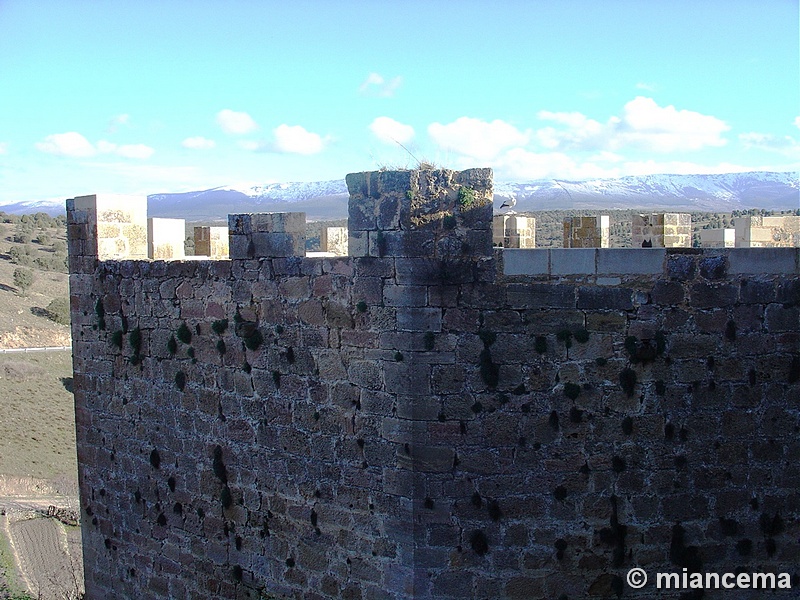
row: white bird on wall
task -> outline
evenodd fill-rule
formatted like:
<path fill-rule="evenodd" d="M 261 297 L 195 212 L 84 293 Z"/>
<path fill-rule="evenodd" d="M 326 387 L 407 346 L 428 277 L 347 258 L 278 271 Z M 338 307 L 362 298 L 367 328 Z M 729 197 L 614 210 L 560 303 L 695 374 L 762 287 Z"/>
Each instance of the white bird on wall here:
<path fill-rule="evenodd" d="M 506 214 L 514 213 L 513 208 L 517 202 L 516 198 L 512 196 L 501 204 L 500 209 L 507 208 Z"/>

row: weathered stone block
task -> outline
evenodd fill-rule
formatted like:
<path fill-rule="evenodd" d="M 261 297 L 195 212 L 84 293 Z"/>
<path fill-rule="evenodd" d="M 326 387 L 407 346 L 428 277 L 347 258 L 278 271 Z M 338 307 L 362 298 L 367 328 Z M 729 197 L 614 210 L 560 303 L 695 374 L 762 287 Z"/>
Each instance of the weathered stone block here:
<path fill-rule="evenodd" d="M 423 307 L 427 304 L 427 287 L 415 285 L 386 285 L 383 289 L 383 302 L 388 306 Z"/>
<path fill-rule="evenodd" d="M 408 307 L 404 306 L 397 309 L 396 313 L 397 319 L 397 328 L 401 331 L 409 331 L 436 332 L 441 331 L 442 317 L 442 310 L 439 308 L 430 308 Z"/>
<path fill-rule="evenodd" d="M 597 251 L 597 274 L 659 274 L 663 272 L 666 253 L 664 249 L 612 249 L 608 248 Z"/>
<path fill-rule="evenodd" d="M 148 258 L 147 217 L 147 199 L 143 196 L 127 196 L 108 194 L 94 194 L 96 195 L 79 196 L 71 200 L 68 206 L 75 213 L 70 222 L 77 224 L 86 225 L 88 229 L 84 231 L 85 239 L 91 239 L 97 248 L 97 255 L 100 260 L 129 258 L 144 259 Z"/>
<path fill-rule="evenodd" d="M 774 282 L 754 279 L 742 279 L 740 285 L 740 298 L 743 303 L 754 304 L 766 304 L 775 301 L 776 295 Z"/>
<path fill-rule="evenodd" d="M 664 281 L 658 281 L 654 286 L 651 295 L 652 300 L 655 304 L 666 305 L 676 305 L 682 303 L 684 299 L 684 290 L 682 285 L 676 282 Z"/>
<path fill-rule="evenodd" d="M 491 222 L 491 170 L 474 170 L 460 173 L 444 169 L 434 170 L 392 171 L 350 174 L 346 179 L 350 196 L 348 225 L 351 237 L 358 231 L 369 232 L 367 246 L 363 242 L 350 242 L 350 254 L 358 256 L 426 256 L 441 257 L 486 255 L 491 252 L 491 233 L 485 223 Z"/>
<path fill-rule="evenodd" d="M 764 274 L 768 273 L 783 274 L 795 274 L 800 272 L 800 267 L 798 263 L 798 250 L 793 248 L 737 248 L 729 252 L 729 270 L 731 274 Z"/>
<path fill-rule="evenodd" d="M 730 284 L 717 284 L 701 282 L 695 284 L 691 287 L 690 298 L 691 305 L 698 308 L 705 308 L 725 306 L 730 306 L 736 303 L 738 299 L 738 288 Z"/>
<path fill-rule="evenodd" d="M 783 305 L 773 304 L 767 307 L 765 311 L 765 320 L 767 328 L 770 332 L 789 331 L 796 331 L 800 330 L 800 307 L 795 306 L 785 307 Z"/>
<path fill-rule="evenodd" d="M 400 467 L 414 471 L 434 473 L 445 473 L 450 471 L 453 467 L 453 461 L 455 457 L 455 453 L 453 449 L 448 447 L 434 446 L 422 446 L 414 445 L 410 447 L 410 453 L 407 453 L 403 450 L 398 449 L 397 454 L 397 462 Z"/>
<path fill-rule="evenodd" d="M 590 246 L 585 248 L 571 247 L 564 249 L 553 249 L 549 250 L 550 256 L 550 275 L 576 275 L 585 274 L 590 275 L 596 273 L 596 258 L 597 252 Z"/>
<path fill-rule="evenodd" d="M 348 254 L 349 240 L 347 227 L 326 227 L 321 230 L 320 237 L 320 250 L 324 252 L 329 252 L 341 256 L 345 256 Z"/>
<path fill-rule="evenodd" d="M 228 258 L 230 250 L 230 246 L 233 242 L 234 235 L 229 241 L 229 235 L 228 228 L 224 227 L 211 227 L 203 226 L 194 228 L 195 256 L 206 256 L 213 259 L 221 259 Z M 240 258 L 247 258 L 247 256 L 240 256 Z"/>
<path fill-rule="evenodd" d="M 305 256 L 305 213 L 297 213 L 272 213 L 232 214 L 228 216 L 230 236 L 231 259 L 277 258 Z"/>
<path fill-rule="evenodd" d="M 579 287 L 577 293 L 577 308 L 582 309 L 621 310 L 629 310 L 633 308 L 633 294 L 631 290 L 624 288 L 605 288 Z"/>
<path fill-rule="evenodd" d="M 549 263 L 550 251 L 545 249 L 509 249 L 502 252 L 504 274 L 509 276 L 516 275 L 545 275 L 549 273 Z"/>
<path fill-rule="evenodd" d="M 526 217 L 507 214 L 501 214 L 493 216 L 493 230 L 492 241 L 493 245 L 505 248 L 535 248 L 535 219 L 531 217 Z"/>
<path fill-rule="evenodd" d="M 536 284 L 509 284 L 507 290 L 507 296 L 509 304 L 512 308 L 575 308 L 575 286 L 563 284 Z"/>

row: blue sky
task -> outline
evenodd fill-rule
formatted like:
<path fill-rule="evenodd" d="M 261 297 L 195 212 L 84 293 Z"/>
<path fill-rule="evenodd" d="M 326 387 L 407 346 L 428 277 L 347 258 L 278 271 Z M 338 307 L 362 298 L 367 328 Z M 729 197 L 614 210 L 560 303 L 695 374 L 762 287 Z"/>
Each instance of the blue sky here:
<path fill-rule="evenodd" d="M 389 166 L 414 166 L 417 158 L 453 168 L 492 166 L 497 180 L 578 179 L 654 173 L 711 173 L 756 170 L 797 171 L 800 167 L 800 31 L 797 0 L 605 0 L 383 1 L 377 0 L 163 1 L 0 0 L 0 203 L 70 197 L 90 192 L 153 193 L 280 181 L 309 181 L 343 178 L 346 173 Z"/>

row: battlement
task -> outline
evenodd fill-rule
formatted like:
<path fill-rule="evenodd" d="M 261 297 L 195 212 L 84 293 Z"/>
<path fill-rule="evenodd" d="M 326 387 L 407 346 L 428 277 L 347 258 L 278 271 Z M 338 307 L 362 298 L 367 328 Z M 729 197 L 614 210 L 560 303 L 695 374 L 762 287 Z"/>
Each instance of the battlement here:
<path fill-rule="evenodd" d="M 304 257 L 304 219 L 298 215 L 230 215 L 228 260 L 103 260 L 92 210 L 68 203 L 74 378 L 86 586 L 88 598 L 389 598 L 577 598 L 614 594 L 633 565 L 653 571 L 681 571 L 685 554 L 707 571 L 746 569 L 796 573 L 800 548 L 800 510 L 795 500 L 800 356 L 800 260 L 799 249 L 493 249 L 490 169 L 358 173 L 350 175 L 349 256 Z M 652 598 L 650 591 L 625 588 L 625 597 Z"/>

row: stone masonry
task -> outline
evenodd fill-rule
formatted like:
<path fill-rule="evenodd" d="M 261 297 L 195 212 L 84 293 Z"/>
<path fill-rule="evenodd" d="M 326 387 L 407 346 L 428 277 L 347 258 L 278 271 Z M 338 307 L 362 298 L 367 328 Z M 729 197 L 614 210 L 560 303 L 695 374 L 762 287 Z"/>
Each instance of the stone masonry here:
<path fill-rule="evenodd" d="M 610 221 L 609 216 L 604 215 L 595 217 L 580 216 L 564 218 L 563 223 L 563 248 L 605 248 L 609 247 L 610 233 Z"/>
<path fill-rule="evenodd" d="M 731 228 L 718 228 L 716 229 L 701 229 L 699 232 L 701 246 L 709 248 L 731 248 L 735 247 L 735 229 Z"/>
<path fill-rule="evenodd" d="M 525 217 L 516 215 L 502 214 L 493 216 L 493 245 L 498 247 L 511 248 L 534 248 L 536 239 L 535 234 L 536 220 L 532 217 Z"/>
<path fill-rule="evenodd" d="M 252 223 L 265 217 L 234 215 L 232 235 L 251 239 L 231 244 L 233 259 L 184 261 L 99 260 L 91 211 L 68 201 L 74 380 L 87 598 L 493 599 L 618 597 L 650 599 L 669 597 L 652 585 L 636 591 L 623 582 L 633 565 L 657 572 L 782 572 L 795 589 L 774 594 L 789 599 L 800 584 L 800 438 L 800 249 L 492 249 L 491 170 L 466 171 L 404 171 L 349 174 L 351 257 L 317 258 L 275 253 L 280 244 L 256 240 Z M 708 590 L 704 598 L 760 598 L 748 590 Z"/>
<path fill-rule="evenodd" d="M 77 223 L 87 228 L 90 234 L 85 241 L 89 245 L 81 248 L 81 254 L 96 255 L 102 260 L 123 258 L 144 259 L 148 258 L 148 244 L 147 206 L 145 197 L 105 194 L 78 196 L 72 199 L 68 208 L 73 211 Z"/>
<path fill-rule="evenodd" d="M 656 213 L 648 215 L 632 215 L 632 248 L 650 247 L 673 248 L 691 248 L 692 241 L 691 215 L 682 213 Z"/>
<path fill-rule="evenodd" d="M 734 218 L 736 247 L 800 247 L 800 216 L 747 216 Z"/>
<path fill-rule="evenodd" d="M 217 259 L 224 259 L 229 257 L 229 231 L 226 227 L 194 226 L 195 255 Z"/>
<path fill-rule="evenodd" d="M 320 233 L 320 250 L 324 252 L 329 252 L 339 256 L 344 256 L 348 255 L 348 231 L 347 227 L 323 227 Z"/>

